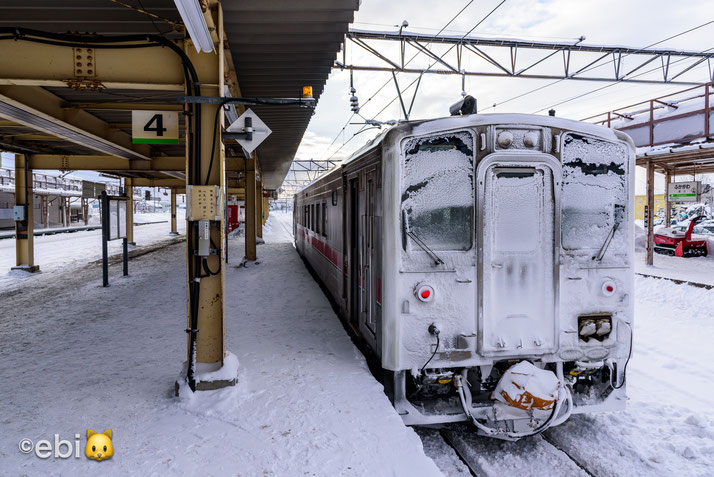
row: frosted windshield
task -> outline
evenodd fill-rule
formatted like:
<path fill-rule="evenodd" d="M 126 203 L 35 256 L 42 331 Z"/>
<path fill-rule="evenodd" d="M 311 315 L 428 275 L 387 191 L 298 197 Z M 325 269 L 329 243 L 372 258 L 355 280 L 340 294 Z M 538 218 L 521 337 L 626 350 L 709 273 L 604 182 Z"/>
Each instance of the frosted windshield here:
<path fill-rule="evenodd" d="M 422 250 L 409 236 L 408 231 L 416 236 L 431 249 L 441 251 L 470 249 L 472 242 L 474 195 L 473 174 L 473 136 L 468 132 L 456 132 L 434 136 L 409 139 L 403 143 L 402 192 L 402 245 L 404 250 Z"/>
<path fill-rule="evenodd" d="M 623 252 L 626 245 L 625 236 L 627 228 L 623 223 L 627 202 L 626 162 L 627 156 L 624 146 L 615 143 L 576 134 L 568 134 L 564 140 L 562 162 L 563 179 L 562 188 L 562 245 L 564 249 L 580 249 L 595 250 L 600 249 L 610 233 L 615 229 L 613 239 L 608 249 L 608 254 Z M 622 227 L 614 227 L 622 223 Z"/>

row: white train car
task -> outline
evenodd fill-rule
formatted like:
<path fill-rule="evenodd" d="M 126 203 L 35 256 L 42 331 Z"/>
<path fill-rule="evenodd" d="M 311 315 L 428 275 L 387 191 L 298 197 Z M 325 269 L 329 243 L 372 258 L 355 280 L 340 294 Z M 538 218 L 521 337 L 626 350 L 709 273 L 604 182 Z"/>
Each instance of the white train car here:
<path fill-rule="evenodd" d="M 625 374 L 632 347 L 634 218 L 634 146 L 627 135 L 604 127 L 551 117 L 495 114 L 466 116 L 402 123 L 386 131 L 341 166 L 300 191 L 294 198 L 294 232 L 297 251 L 315 272 L 348 325 L 383 367 L 385 390 L 407 425 L 434 425 L 462 421 L 472 422 L 480 434 L 515 440 L 563 422 L 572 414 L 625 408 Z"/>

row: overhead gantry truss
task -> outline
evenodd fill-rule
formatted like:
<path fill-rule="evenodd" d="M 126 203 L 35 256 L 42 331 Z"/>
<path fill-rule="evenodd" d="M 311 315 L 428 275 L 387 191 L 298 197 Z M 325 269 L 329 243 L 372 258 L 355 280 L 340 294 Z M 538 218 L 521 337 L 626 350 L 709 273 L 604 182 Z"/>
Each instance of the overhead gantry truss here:
<path fill-rule="evenodd" d="M 379 60 L 377 64 L 347 64 L 347 40 L 343 52 L 342 61 L 335 61 L 334 68 L 362 71 L 378 71 L 426 74 L 503 77 L 541 79 L 562 79 L 588 81 L 692 85 L 702 81 L 685 80 L 686 74 L 699 66 L 708 65 L 710 80 L 714 80 L 711 63 L 714 56 L 714 49 L 700 51 L 636 48 L 621 46 L 589 45 L 583 43 L 584 38 L 571 42 L 549 42 L 467 36 L 437 35 L 402 32 L 385 32 L 351 29 L 345 37 L 350 43 L 369 53 L 374 59 Z M 412 52 L 426 57 L 435 68 L 414 67 L 409 65 Z M 452 46 L 441 55 L 431 47 L 438 44 Z M 394 50 L 387 42 L 399 43 L 399 50 L 395 59 Z M 610 68 L 603 67 L 609 63 Z"/>
<path fill-rule="evenodd" d="M 280 189 L 280 198 L 291 197 L 300 190 L 326 173 L 339 166 L 340 161 L 334 160 L 322 160 L 311 159 L 307 160 L 294 160 Z"/>

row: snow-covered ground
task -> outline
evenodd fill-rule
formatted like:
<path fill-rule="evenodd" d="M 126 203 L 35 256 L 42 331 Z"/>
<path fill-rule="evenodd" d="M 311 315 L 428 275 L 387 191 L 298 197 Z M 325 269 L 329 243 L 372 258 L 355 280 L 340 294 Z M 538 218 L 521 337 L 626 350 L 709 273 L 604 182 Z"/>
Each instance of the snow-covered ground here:
<path fill-rule="evenodd" d="M 87 231 L 81 231 L 34 237 L 35 264 L 40 266 L 41 274 L 30 274 L 20 271 L 10 271 L 11 267 L 15 265 L 15 239 L 0 239 L 0 291 L 16 286 L 26 280 L 34 281 L 44 274 L 54 273 L 61 269 L 76 267 L 102 258 L 102 242 L 101 229 Z M 165 219 L 167 214 L 145 214 L 150 216 L 138 215 L 138 220 L 134 222 L 146 225 L 134 225 L 134 238 L 137 248 L 144 247 L 165 240 L 169 239 L 170 226 L 169 222 L 159 223 L 145 223 L 160 220 L 153 215 L 163 215 Z M 109 255 L 121 253 L 122 247 L 122 240 L 115 240 L 108 243 Z M 177 223 L 179 233 L 183 235 L 185 228 L 185 221 L 179 219 Z"/>
<path fill-rule="evenodd" d="M 441 475 L 433 461 L 424 455 L 419 437 L 402 423 L 339 322 L 326 298 L 308 273 L 289 240 L 289 228 L 272 219 L 264 234 L 267 243 L 258 247 L 260 263 L 244 268 L 235 267 L 243 253 L 242 240 L 230 240 L 231 265 L 227 266 L 226 342 L 240 362 L 238 386 L 174 398 L 173 385 L 185 356 L 185 285 L 184 246 L 176 245 L 133 260 L 130 277 L 113 279 L 109 288 L 101 288 L 96 264 L 57 272 L 56 279 L 39 287 L 28 281 L 21 293 L 0 293 L 3 321 L 0 337 L 0 475 L 85 475 L 100 472 L 107 475 L 372 476 L 418 476 Z M 114 457 L 101 463 L 81 458 L 42 458 L 20 452 L 17 445 L 22 438 L 52 440 L 55 433 L 72 442 L 75 432 L 84 435 L 88 427 L 98 432 L 113 429 Z M 119 275 L 117 266 L 112 266 L 109 274 Z"/>
<path fill-rule="evenodd" d="M 440 475 L 469 477 L 470 472 L 438 430 L 420 429 L 417 434 L 404 426 L 335 317 L 332 309 L 290 244 L 290 214 L 272 213 L 264 235 L 267 243 L 258 247 L 260 264 L 236 268 L 243 251 L 242 239 L 230 240 L 231 265 L 227 268 L 227 344 L 240 361 L 238 386 L 175 399 L 172 388 L 185 354 L 185 297 L 183 245 L 176 245 L 133 260 L 130 277 L 122 278 L 117 266 L 111 266 L 112 286 L 102 289 L 97 266 L 73 259 L 55 271 L 56 280 L 28 281 L 21 293 L 0 290 L 4 325 L 0 330 L 0 475 L 78 475 L 98 471 L 112 475 L 363 475 Z M 634 353 L 628 368 L 628 408 L 624 412 L 578 416 L 540 436 L 510 443 L 475 436 L 467 427 L 451 433 L 452 441 L 464 444 L 480 475 L 702 476 L 714 476 L 714 386 L 710 378 L 713 369 L 710 339 L 714 334 L 714 291 L 638 276 L 636 280 L 636 311 Z M 75 432 L 84 435 L 89 427 L 99 432 L 113 428 L 115 457 L 102 463 L 80 459 L 41 459 L 18 451 L 20 439 L 73 439 Z M 74 254 L 71 242 L 66 243 L 65 254 Z"/>

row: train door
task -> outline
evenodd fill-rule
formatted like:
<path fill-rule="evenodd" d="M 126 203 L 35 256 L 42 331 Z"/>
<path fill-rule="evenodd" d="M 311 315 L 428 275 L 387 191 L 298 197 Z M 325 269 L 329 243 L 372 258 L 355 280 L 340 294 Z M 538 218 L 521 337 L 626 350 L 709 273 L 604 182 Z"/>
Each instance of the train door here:
<path fill-rule="evenodd" d="M 487 355 L 506 354 L 510 356 L 542 354 L 556 350 L 558 321 L 556 308 L 557 288 L 557 256 L 555 252 L 559 235 L 559 221 L 556 216 L 559 167 L 549 160 L 536 161 L 531 157 L 504 156 L 487 158 L 479 166 L 479 196 L 482 206 L 479 228 L 482 248 L 480 264 L 481 274 L 479 321 L 482 353 Z"/>
<path fill-rule="evenodd" d="M 354 178 L 349 181 L 349 253 L 348 262 L 349 284 L 349 322 L 356 331 L 359 325 L 358 322 L 360 314 L 360 271 L 361 263 L 360 259 L 359 220 L 360 216 L 359 191 L 359 178 Z"/>
<path fill-rule="evenodd" d="M 376 178 L 375 169 L 366 173 L 366 197 L 364 223 L 362 238 L 363 244 L 364 257 L 363 268 L 363 291 L 362 304 L 363 322 L 371 334 L 375 335 L 375 324 L 376 312 L 375 308 L 376 292 L 376 269 L 375 265 L 376 259 L 376 244 L 377 238 L 375 232 L 375 220 L 376 200 L 375 196 L 376 182 Z"/>

